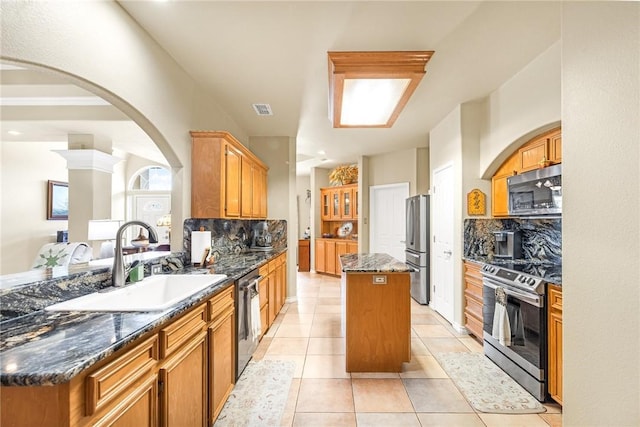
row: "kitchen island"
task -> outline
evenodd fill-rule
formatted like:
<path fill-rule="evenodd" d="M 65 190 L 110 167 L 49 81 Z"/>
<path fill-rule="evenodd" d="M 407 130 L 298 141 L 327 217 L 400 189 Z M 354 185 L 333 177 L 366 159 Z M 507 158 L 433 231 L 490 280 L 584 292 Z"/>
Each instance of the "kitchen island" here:
<path fill-rule="evenodd" d="M 341 285 L 342 327 L 346 342 L 346 372 L 401 372 L 403 363 L 411 361 L 411 317 L 410 274 L 414 269 L 386 254 L 374 253 L 372 254 L 347 254 L 340 257 L 343 272 Z"/>

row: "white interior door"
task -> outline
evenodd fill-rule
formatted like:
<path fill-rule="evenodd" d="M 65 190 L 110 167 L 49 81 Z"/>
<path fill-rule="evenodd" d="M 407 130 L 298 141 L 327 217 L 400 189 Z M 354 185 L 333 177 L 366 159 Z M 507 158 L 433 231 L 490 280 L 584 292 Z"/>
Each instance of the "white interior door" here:
<path fill-rule="evenodd" d="M 370 187 L 370 245 L 369 252 L 374 253 L 386 253 L 393 257 L 399 261 L 404 262 L 405 258 L 406 219 L 405 212 L 405 202 L 409 195 L 409 183 L 404 183 L 375 186 Z"/>
<path fill-rule="evenodd" d="M 170 213 L 171 207 L 171 195 L 133 195 L 133 206 L 132 219 L 143 221 L 151 225 L 155 229 L 158 236 L 158 244 L 169 244 L 169 227 L 160 227 L 156 225 L 159 218 Z M 138 229 L 134 227 L 130 227 L 135 230 L 134 237 L 138 235 Z"/>
<path fill-rule="evenodd" d="M 453 282 L 454 274 L 453 251 L 454 225 L 453 221 L 454 215 L 454 183 L 453 164 L 434 171 L 433 204 L 432 210 L 433 232 L 433 245 L 432 258 L 433 262 L 432 287 L 432 307 L 449 321 L 453 323 L 454 313 L 454 289 Z"/>

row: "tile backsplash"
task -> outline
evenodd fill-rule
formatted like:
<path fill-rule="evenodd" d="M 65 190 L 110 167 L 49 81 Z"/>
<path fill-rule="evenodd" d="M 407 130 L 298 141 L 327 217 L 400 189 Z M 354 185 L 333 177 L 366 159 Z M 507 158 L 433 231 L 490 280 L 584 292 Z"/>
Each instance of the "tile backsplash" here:
<path fill-rule="evenodd" d="M 189 218 L 184 221 L 183 234 L 183 245 L 186 257 L 186 264 L 191 263 L 191 232 L 200 230 L 201 226 L 206 231 L 211 231 L 212 244 L 211 249 L 220 255 L 235 254 L 251 249 L 251 245 L 253 240 L 253 230 L 255 225 L 266 222 L 268 231 L 272 238 L 271 246 L 275 249 L 281 249 L 287 247 L 287 224 L 286 220 L 244 220 L 222 219 L 209 219 Z"/>
<path fill-rule="evenodd" d="M 502 230 L 511 231 L 521 231 L 523 258 L 527 260 L 547 262 L 560 265 L 562 261 L 562 224 L 560 218 L 544 219 L 523 219 L 519 218 L 499 219 L 464 219 L 464 257 L 468 259 L 493 258 L 495 241 L 493 232 Z"/>

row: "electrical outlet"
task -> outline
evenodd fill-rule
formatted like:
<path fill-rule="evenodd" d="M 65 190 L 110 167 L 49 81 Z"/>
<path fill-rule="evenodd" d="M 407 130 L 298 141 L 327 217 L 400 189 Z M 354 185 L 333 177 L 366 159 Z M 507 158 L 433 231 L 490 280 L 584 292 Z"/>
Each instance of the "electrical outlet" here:
<path fill-rule="evenodd" d="M 162 266 L 161 264 L 151 265 L 151 274 L 153 275 L 162 273 Z"/>
<path fill-rule="evenodd" d="M 384 275 L 374 275 L 373 278 L 373 284 L 386 284 L 387 282 L 387 277 Z"/>

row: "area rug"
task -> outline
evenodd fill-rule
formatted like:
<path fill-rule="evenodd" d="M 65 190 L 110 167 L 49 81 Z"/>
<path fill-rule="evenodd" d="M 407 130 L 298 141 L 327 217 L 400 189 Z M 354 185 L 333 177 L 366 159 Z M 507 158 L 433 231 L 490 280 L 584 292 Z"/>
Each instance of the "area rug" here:
<path fill-rule="evenodd" d="M 262 360 L 249 362 L 236 384 L 215 423 L 214 427 L 253 427 L 263 426 L 267 427 L 279 426 L 287 400 L 296 365 L 294 361 Z"/>
<path fill-rule="evenodd" d="M 454 352 L 452 353 L 436 353 L 435 357 L 457 387 L 473 407 L 478 411 L 486 413 L 503 413 L 514 414 L 539 413 L 547 411 L 542 404 L 483 354 L 477 353 Z"/>

